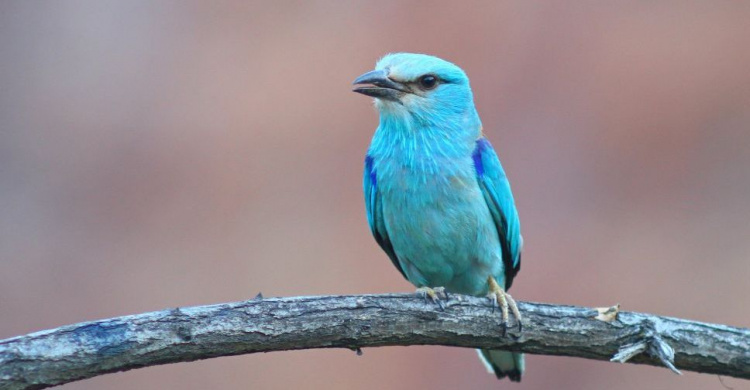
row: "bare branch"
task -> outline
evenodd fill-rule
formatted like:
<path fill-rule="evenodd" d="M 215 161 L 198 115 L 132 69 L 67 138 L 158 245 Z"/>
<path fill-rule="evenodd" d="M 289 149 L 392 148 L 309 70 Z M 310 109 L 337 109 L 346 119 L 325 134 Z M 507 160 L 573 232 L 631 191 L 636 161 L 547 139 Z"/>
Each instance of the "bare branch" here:
<path fill-rule="evenodd" d="M 535 354 L 572 356 L 600 360 L 614 360 L 653 365 L 750 379 L 750 329 L 739 328 L 636 313 L 620 312 L 614 321 L 608 322 L 596 319 L 600 311 L 588 308 L 519 302 L 524 321 L 523 333 L 500 337 L 500 317 L 484 299 L 453 294 L 444 311 L 409 294 L 302 297 L 256 299 L 243 302 L 174 309 L 71 325 L 0 341 L 0 389 L 39 389 L 113 372 L 155 365 L 250 353 L 315 348 L 358 348 L 398 345 L 438 345 L 505 349 Z"/>

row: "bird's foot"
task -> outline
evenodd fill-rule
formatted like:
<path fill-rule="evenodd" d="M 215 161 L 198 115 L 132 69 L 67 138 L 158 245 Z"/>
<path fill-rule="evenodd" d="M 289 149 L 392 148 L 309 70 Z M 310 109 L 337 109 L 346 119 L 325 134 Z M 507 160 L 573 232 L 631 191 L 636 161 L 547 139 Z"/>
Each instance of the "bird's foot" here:
<path fill-rule="evenodd" d="M 522 332 L 522 325 L 521 316 L 516 303 L 514 299 L 500 287 L 496 280 L 491 275 L 488 279 L 489 287 L 489 293 L 487 296 L 491 301 L 493 306 L 493 310 L 499 306 L 501 311 L 501 320 L 502 336 L 506 338 L 508 326 L 509 312 L 510 311 L 516 319 L 518 326 L 518 331 Z"/>
<path fill-rule="evenodd" d="M 445 310 L 445 305 L 443 299 L 446 301 L 449 300 L 449 296 L 447 292 L 444 287 L 437 287 L 433 288 L 427 287 L 421 287 L 416 289 L 416 294 L 421 297 L 427 302 L 429 298 L 433 303 L 437 304 L 440 310 Z"/>

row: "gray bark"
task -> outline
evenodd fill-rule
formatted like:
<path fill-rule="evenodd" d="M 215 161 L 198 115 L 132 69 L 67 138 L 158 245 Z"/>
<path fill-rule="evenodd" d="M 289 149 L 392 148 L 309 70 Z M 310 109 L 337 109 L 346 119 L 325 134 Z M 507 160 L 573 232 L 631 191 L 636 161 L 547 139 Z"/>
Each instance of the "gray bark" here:
<path fill-rule="evenodd" d="M 451 294 L 444 311 L 409 294 L 382 295 L 261 298 L 242 302 L 173 309 L 70 325 L 0 341 L 0 389 L 40 389 L 113 372 L 155 365 L 250 353 L 316 348 L 360 348 L 399 345 L 439 345 L 504 349 L 535 354 L 570 356 L 601 360 L 611 360 L 670 367 L 675 370 L 687 370 L 750 379 L 750 329 L 739 328 L 636 313 L 620 312 L 614 321 L 607 322 L 595 319 L 598 313 L 595 309 L 534 303 L 518 302 L 523 318 L 523 331 L 510 327 L 507 337 L 501 337 L 499 311 L 493 309 L 486 299 Z"/>

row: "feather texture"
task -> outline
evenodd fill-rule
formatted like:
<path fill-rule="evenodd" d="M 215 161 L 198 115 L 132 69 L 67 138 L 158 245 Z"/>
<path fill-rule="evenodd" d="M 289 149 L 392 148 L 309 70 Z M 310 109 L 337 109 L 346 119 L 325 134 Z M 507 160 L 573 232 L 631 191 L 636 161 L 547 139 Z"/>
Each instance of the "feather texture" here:
<path fill-rule="evenodd" d="M 507 177 L 492 145 L 482 134 L 482 125 L 474 105 L 468 78 L 460 68 L 439 58 L 419 54 L 399 53 L 388 55 L 379 61 L 375 70 L 360 77 L 358 81 L 373 84 L 354 91 L 375 97 L 380 119 L 365 160 L 363 183 L 368 222 L 374 238 L 403 276 L 417 287 L 444 287 L 447 291 L 480 296 L 489 293 L 488 277 L 492 277 L 504 288 L 509 288 L 520 268 L 522 242 L 519 219 Z M 479 354 L 499 378 L 506 377 L 518 382 L 524 369 L 523 355 L 508 352 L 482 350 Z M 435 83 L 423 84 L 424 77 L 430 77 Z"/>

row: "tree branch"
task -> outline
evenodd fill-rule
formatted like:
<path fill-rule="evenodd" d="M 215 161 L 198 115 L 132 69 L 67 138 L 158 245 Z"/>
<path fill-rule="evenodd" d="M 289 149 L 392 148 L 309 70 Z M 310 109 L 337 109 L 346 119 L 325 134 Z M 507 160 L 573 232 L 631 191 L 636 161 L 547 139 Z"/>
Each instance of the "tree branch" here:
<path fill-rule="evenodd" d="M 500 317 L 483 298 L 452 295 L 445 311 L 439 311 L 435 305 L 415 298 L 413 294 L 384 295 L 299 297 L 258 299 L 243 302 L 174 309 L 76 324 L 0 341 L 0 389 L 39 389 L 113 372 L 149 366 L 249 353 L 316 348 L 358 348 L 398 345 L 438 345 L 505 349 L 535 354 L 572 356 L 592 359 L 626 361 L 660 366 L 673 364 L 673 368 L 750 379 L 750 329 L 739 328 L 636 313 L 620 312 L 613 322 L 597 321 L 597 309 L 519 302 L 524 328 L 521 334 L 511 331 L 507 338 L 500 337 Z"/>

